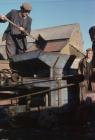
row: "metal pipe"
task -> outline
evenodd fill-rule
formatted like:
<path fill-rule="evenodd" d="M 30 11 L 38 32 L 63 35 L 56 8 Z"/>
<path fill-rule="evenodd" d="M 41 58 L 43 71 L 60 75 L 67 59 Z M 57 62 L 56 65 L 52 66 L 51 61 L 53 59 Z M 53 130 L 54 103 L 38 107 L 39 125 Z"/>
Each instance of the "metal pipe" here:
<path fill-rule="evenodd" d="M 74 84 L 69 84 L 62 86 L 58 88 L 59 87 L 56 88 L 45 90 L 39 92 L 31 93 L 27 95 L 25 94 L 26 95 L 22 95 L 14 97 L 3 99 L 2 100 L 10 99 L 10 100 L 14 99 L 18 99 L 22 97 L 25 97 L 37 95 L 46 94 L 48 92 L 55 91 L 60 89 L 69 87 L 77 85 L 78 83 Z"/>

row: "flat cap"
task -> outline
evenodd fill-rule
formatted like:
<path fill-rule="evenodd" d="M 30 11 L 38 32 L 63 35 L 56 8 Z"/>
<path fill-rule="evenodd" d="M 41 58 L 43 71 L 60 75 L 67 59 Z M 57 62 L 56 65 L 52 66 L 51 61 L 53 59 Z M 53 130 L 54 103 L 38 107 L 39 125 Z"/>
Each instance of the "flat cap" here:
<path fill-rule="evenodd" d="M 21 6 L 23 9 L 31 11 L 32 9 L 32 5 L 29 3 L 22 3 L 22 6 Z"/>
<path fill-rule="evenodd" d="M 86 52 L 91 51 L 93 51 L 92 48 L 88 48 L 87 50 L 86 48 Z"/>

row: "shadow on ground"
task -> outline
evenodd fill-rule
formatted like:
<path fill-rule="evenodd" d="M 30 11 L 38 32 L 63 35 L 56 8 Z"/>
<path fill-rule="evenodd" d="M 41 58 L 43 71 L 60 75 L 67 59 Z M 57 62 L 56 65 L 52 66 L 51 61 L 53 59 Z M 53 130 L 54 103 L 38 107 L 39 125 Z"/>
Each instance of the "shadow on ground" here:
<path fill-rule="evenodd" d="M 66 105 L 62 107 L 58 108 L 52 108 L 36 111 L 28 112 L 23 114 L 19 114 L 19 115 L 12 118 L 8 120 L 5 126 L 0 128 L 0 137 L 1 139 L 18 140 L 26 140 L 30 139 L 35 140 L 35 139 L 48 140 L 52 139 L 59 140 L 76 140 L 74 139 L 81 140 L 85 140 L 83 139 L 90 140 L 94 140 L 95 138 L 95 103 L 93 102 L 92 101 L 90 97 L 89 97 L 86 99 L 87 100 L 82 102 L 78 105 Z"/>

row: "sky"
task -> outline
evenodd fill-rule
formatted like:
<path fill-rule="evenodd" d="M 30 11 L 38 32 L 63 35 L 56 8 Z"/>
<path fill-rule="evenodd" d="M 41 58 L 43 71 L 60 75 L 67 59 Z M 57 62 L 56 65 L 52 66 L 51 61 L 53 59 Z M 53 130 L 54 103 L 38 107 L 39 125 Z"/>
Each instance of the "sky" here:
<path fill-rule="evenodd" d="M 79 23 L 80 25 L 80 29 L 82 34 L 84 45 L 84 52 L 87 48 L 92 47 L 92 43 L 90 39 L 89 33 L 89 29 L 90 27 L 95 25 L 95 18 L 94 14 L 95 12 L 95 0 L 0 0 L 0 14 L 6 15 L 11 9 L 15 9 L 19 10 L 19 9 L 23 2 L 28 2 L 32 4 L 32 10 L 30 14 L 30 15 L 32 18 L 32 24 L 31 29 L 35 29 L 51 27 L 56 26 L 71 24 L 75 23 Z M 0 23 L 0 34 L 2 35 L 8 23 L 3 23 L 5 24 Z"/>

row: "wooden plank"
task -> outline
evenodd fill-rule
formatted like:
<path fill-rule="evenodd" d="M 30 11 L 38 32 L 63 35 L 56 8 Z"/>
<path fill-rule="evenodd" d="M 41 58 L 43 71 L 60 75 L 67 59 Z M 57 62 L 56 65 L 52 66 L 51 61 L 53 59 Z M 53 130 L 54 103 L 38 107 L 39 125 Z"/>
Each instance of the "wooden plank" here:
<path fill-rule="evenodd" d="M 0 100 L 0 106 L 11 105 L 12 105 L 17 103 L 17 100 L 16 99 L 12 100 L 11 99 L 8 99 L 4 100 Z"/>
<path fill-rule="evenodd" d="M 5 69 L 10 69 L 9 62 L 8 60 L 0 60 L 0 70 Z"/>

